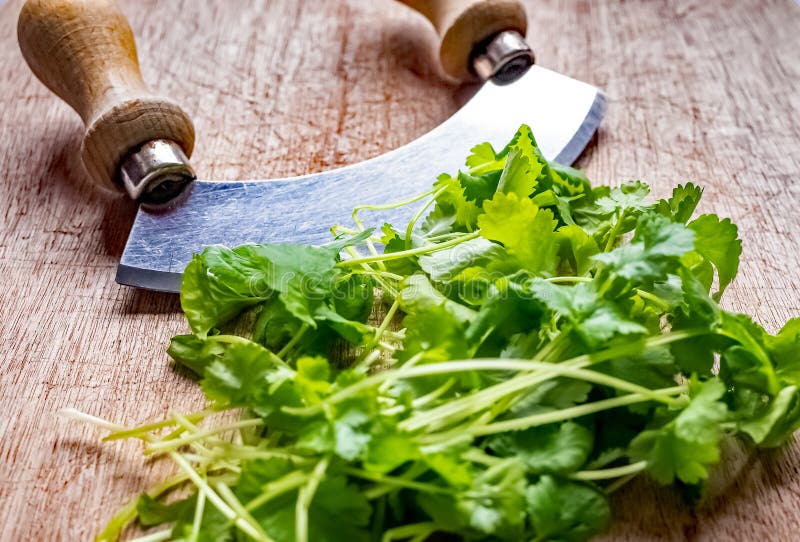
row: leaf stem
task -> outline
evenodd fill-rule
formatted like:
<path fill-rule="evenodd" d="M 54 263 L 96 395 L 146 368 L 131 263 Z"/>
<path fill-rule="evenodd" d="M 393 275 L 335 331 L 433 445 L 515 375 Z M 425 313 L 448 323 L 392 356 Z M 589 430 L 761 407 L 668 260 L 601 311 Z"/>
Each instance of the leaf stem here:
<path fill-rule="evenodd" d="M 324 476 L 330 460 L 326 457 L 319 461 L 312 472 L 305 485 L 299 490 L 295 510 L 295 538 L 296 542 L 308 542 L 308 520 L 310 504 L 317 489 Z"/>
<path fill-rule="evenodd" d="M 480 231 L 476 231 L 441 243 L 428 245 L 408 250 L 401 251 L 375 256 L 369 256 L 342 261 L 335 264 L 340 267 L 348 267 L 368 263 L 401 259 L 422 254 L 427 254 L 443 250 L 462 243 L 476 238 L 480 236 Z"/>
<path fill-rule="evenodd" d="M 512 419 L 472 428 L 470 432 L 472 436 L 484 436 L 504 432 L 521 430 L 533 427 L 580 417 L 607 410 L 653 400 L 651 395 L 656 394 L 666 396 L 678 395 L 687 391 L 688 387 L 684 385 L 656 390 L 646 395 L 638 393 L 634 393 L 618 397 L 583 404 L 555 411 Z"/>
<path fill-rule="evenodd" d="M 602 480 L 622 477 L 638 473 L 646 469 L 647 465 L 647 461 L 641 461 L 614 468 L 592 470 L 580 471 L 574 473 L 570 477 L 577 480 L 590 481 Z"/>

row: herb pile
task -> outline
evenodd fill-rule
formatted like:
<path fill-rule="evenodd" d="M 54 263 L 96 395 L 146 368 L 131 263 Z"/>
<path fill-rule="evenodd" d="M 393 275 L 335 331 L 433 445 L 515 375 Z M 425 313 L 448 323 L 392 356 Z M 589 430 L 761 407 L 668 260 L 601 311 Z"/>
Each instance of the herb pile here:
<path fill-rule="evenodd" d="M 193 333 L 172 338 L 169 355 L 198 375 L 210 407 L 133 429 L 85 416 L 112 431 L 107 439 L 140 438 L 147 454 L 171 457 L 180 473 L 124 507 L 99 537 L 114 540 L 134 518 L 144 527 L 161 525 L 146 540 L 255 540 L 283 542 L 429 540 L 584 540 L 606 528 L 610 515 L 608 495 L 636 475 L 645 474 L 664 484 L 700 486 L 720 456 L 720 439 L 735 434 L 765 448 L 781 445 L 800 424 L 800 320 L 792 320 L 776 335 L 770 335 L 747 316 L 721 310 L 717 301 L 737 273 L 741 246 L 734 223 L 710 214 L 691 219 L 703 191 L 692 183 L 676 187 L 671 198 L 651 202 L 644 182 L 592 187 L 580 171 L 546 162 L 526 125 L 500 153 L 486 143 L 474 147 L 463 172 L 440 176 L 430 191 L 398 204 L 356 208 L 353 228 L 333 227 L 335 241 L 321 248 L 288 244 L 211 247 L 193 258 L 184 275 L 180 301 Z M 407 205 L 420 207 L 408 225 L 367 229 L 382 210 Z M 374 308 L 385 315 L 377 325 L 367 323 Z"/>

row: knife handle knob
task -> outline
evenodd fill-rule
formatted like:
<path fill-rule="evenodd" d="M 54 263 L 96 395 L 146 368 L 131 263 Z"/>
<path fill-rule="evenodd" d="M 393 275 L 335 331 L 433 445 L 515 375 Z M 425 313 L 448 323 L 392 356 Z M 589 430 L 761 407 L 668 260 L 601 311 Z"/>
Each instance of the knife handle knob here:
<path fill-rule="evenodd" d="M 514 31 L 524 36 L 527 29 L 527 18 L 524 6 L 519 0 L 399 0 L 423 15 L 433 24 L 440 38 L 439 57 L 442 68 L 447 75 L 459 81 L 467 80 L 474 76 L 474 59 L 492 38 L 507 31 Z M 525 45 L 530 62 L 528 66 L 533 63 L 533 52 Z M 494 74 L 479 73 L 480 77 L 485 78 Z"/>
<path fill-rule="evenodd" d="M 194 176 L 188 163 L 194 144 L 194 127 L 188 115 L 173 101 L 153 95 L 144 83 L 140 72 L 133 33 L 124 15 L 113 0 L 28 0 L 20 12 L 17 31 L 20 48 L 26 61 L 36 76 L 80 115 L 86 127 L 81 151 L 83 163 L 90 178 L 99 184 L 126 190 L 133 198 L 146 202 L 169 199 L 189 185 Z M 148 144 L 153 142 L 161 143 L 155 152 Z M 137 161 L 136 153 L 143 154 Z M 165 158 L 170 164 L 162 163 Z"/>

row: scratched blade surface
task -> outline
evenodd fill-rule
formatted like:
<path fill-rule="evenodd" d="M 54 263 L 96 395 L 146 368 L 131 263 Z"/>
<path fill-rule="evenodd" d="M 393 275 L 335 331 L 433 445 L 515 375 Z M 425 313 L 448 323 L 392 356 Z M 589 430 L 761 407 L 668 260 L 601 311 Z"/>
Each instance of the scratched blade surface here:
<path fill-rule="evenodd" d="M 167 213 L 139 210 L 118 268 L 116 280 L 121 284 L 161 291 L 179 291 L 181 274 L 193 254 L 212 244 L 235 246 L 247 243 L 288 242 L 318 245 L 331 241 L 330 226 L 337 224 L 352 226 L 350 218 L 353 205 L 390 203 L 427 191 L 441 172 L 455 173 L 461 167 L 472 146 L 488 139 L 496 149 L 502 148 L 522 123 L 530 125 L 544 156 L 564 164 L 571 164 L 579 155 L 598 127 L 605 111 L 605 97 L 594 87 L 534 65 L 518 82 L 504 86 L 488 83 L 460 110 L 440 126 L 409 144 L 380 156 L 354 165 L 310 175 L 276 180 L 226 182 L 198 181 L 186 200 Z M 380 226 L 384 221 L 404 226 L 418 207 L 412 206 L 387 212 L 363 213 L 368 226 Z"/>

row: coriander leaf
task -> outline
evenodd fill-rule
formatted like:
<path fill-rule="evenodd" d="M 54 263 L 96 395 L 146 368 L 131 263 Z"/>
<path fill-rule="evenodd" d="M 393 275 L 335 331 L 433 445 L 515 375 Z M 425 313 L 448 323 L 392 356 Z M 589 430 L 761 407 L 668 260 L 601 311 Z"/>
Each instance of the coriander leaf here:
<path fill-rule="evenodd" d="M 505 474 L 498 481 L 478 482 L 451 496 L 429 493 L 421 493 L 417 498 L 418 504 L 431 518 L 440 530 L 459 534 L 466 539 L 484 539 L 488 534 L 492 539 L 507 540 L 522 540 L 525 520 L 525 477 L 519 466 L 506 469 Z"/>
<path fill-rule="evenodd" d="M 608 252 L 597 254 L 593 259 L 603 264 L 608 271 L 634 284 L 643 284 L 653 281 L 662 281 L 678 269 L 681 257 L 694 248 L 694 232 L 681 225 L 674 223 L 658 215 L 644 215 L 639 219 L 632 242 Z"/>
<path fill-rule="evenodd" d="M 708 477 L 708 466 L 719 461 L 719 441 L 721 433 L 720 424 L 728 419 L 728 409 L 721 399 L 725 393 L 725 385 L 717 379 L 711 379 L 703 383 L 692 383 L 690 402 L 677 416 L 660 428 L 646 430 L 631 441 L 630 452 L 633 459 L 647 461 L 647 469 L 658 482 L 665 484 L 672 483 L 676 478 L 688 484 L 695 484 Z"/>
<path fill-rule="evenodd" d="M 800 426 L 800 395 L 796 386 L 788 386 L 783 388 L 757 416 L 740 421 L 737 426 L 739 430 L 749 435 L 755 443 L 764 447 L 774 447 L 783 444 Z"/>
<path fill-rule="evenodd" d="M 719 281 L 718 291 L 714 295 L 714 299 L 718 301 L 725 289 L 737 274 L 742 247 L 741 241 L 738 237 L 738 228 L 728 218 L 721 220 L 715 215 L 702 215 L 687 225 L 695 234 L 695 249 L 706 261 L 711 263 L 716 270 Z"/>
<path fill-rule="evenodd" d="M 485 142 L 475 146 L 471 149 L 471 153 L 467 158 L 465 163 L 470 169 L 469 173 L 473 175 L 478 175 L 492 171 L 502 170 L 503 166 L 503 158 L 498 156 L 490 143 Z"/>
<path fill-rule="evenodd" d="M 600 209 L 606 213 L 615 213 L 621 215 L 629 212 L 640 213 L 652 207 L 647 201 L 650 191 L 649 186 L 641 181 L 628 181 L 617 187 L 611 189 L 609 195 L 597 199 L 596 204 Z"/>
<path fill-rule="evenodd" d="M 590 486 L 557 478 L 549 475 L 543 475 L 536 484 L 527 487 L 526 496 L 528 513 L 538 540 L 559 540 L 569 542 L 578 542 L 583 541 L 603 531 L 610 521 L 610 507 L 604 495 Z"/>
<path fill-rule="evenodd" d="M 236 537 L 227 518 L 215 507 L 207 503 L 197 532 L 197 539 L 206 542 L 232 542 Z M 194 518 L 197 496 L 196 494 L 185 501 L 185 505 L 181 507 L 181 514 L 175 523 L 171 535 L 171 540 L 189 540 L 194 530 Z"/>
<path fill-rule="evenodd" d="M 511 406 L 508 417 L 521 417 L 556 410 L 566 409 L 586 401 L 592 388 L 592 384 L 582 381 L 564 378 L 555 378 L 542 382 L 534 387 Z"/>
<path fill-rule="evenodd" d="M 679 370 L 668 347 L 650 347 L 634 355 L 617 357 L 607 362 L 594 365 L 594 370 L 620 378 L 629 382 L 653 389 L 664 388 L 674 385 L 674 379 Z"/>
<path fill-rule="evenodd" d="M 558 238 L 554 230 L 557 224 L 551 211 L 538 209 L 529 198 L 519 198 L 515 193 L 505 194 L 498 192 L 493 199 L 484 203 L 485 213 L 478 217 L 478 225 L 484 238 L 502 243 L 509 255 L 525 270 L 534 274 L 552 274 L 558 266 Z"/>
<path fill-rule="evenodd" d="M 196 498 L 195 496 L 176 501 L 170 504 L 165 504 L 145 493 L 143 493 L 139 498 L 136 504 L 136 509 L 139 523 L 143 526 L 148 527 L 176 521 L 185 514 L 187 509 L 194 511 Z"/>
<path fill-rule="evenodd" d="M 587 274 L 593 265 L 592 257 L 599 253 L 600 250 L 595 240 L 582 227 L 575 225 L 567 225 L 557 229 L 557 234 L 560 244 L 560 250 L 559 255 L 563 266 L 569 266 L 569 270 L 563 274 L 570 274 L 581 276 Z"/>
<path fill-rule="evenodd" d="M 501 171 L 495 171 L 479 175 L 461 172 L 458 173 L 458 179 L 463 189 L 466 200 L 474 201 L 478 208 L 482 206 L 483 201 L 492 198 L 497 189 L 501 176 Z"/>
<path fill-rule="evenodd" d="M 398 354 L 401 360 L 407 360 L 415 354 L 422 354 L 427 361 L 442 361 L 469 358 L 470 346 L 467 342 L 465 335 L 467 327 L 464 321 L 459 319 L 456 313 L 450 311 L 445 303 L 438 305 L 432 305 L 413 311 L 404 318 L 403 323 L 406 328 L 406 334 L 402 350 Z"/>
<path fill-rule="evenodd" d="M 201 384 L 204 392 L 209 399 L 223 405 L 248 407 L 264 418 L 276 412 L 281 406 L 303 406 L 300 397 L 292 380 L 293 375 L 290 370 L 275 364 L 271 352 L 255 343 L 242 339 L 243 342 L 229 345 L 221 359 L 213 362 L 205 369 L 205 377 Z"/>
<path fill-rule="evenodd" d="M 735 315 L 721 310 L 720 318 L 715 327 L 715 331 L 720 335 L 736 341 L 740 344 L 732 346 L 722 352 L 720 367 L 720 375 L 726 382 L 773 395 L 777 394 L 781 387 L 765 344 L 767 336 L 766 332 L 746 315 Z"/>
<path fill-rule="evenodd" d="M 178 363 L 190 369 L 198 375 L 202 376 L 206 367 L 224 353 L 225 349 L 225 345 L 216 341 L 205 340 L 191 334 L 173 336 L 166 352 Z"/>
<path fill-rule="evenodd" d="M 437 204 L 437 208 L 441 209 L 439 213 L 451 210 L 455 213 L 455 224 L 470 230 L 474 228 L 477 218 L 480 213 L 480 209 L 475 200 L 467 199 L 464 188 L 458 178 L 452 177 L 446 174 L 441 174 L 434 185 L 437 190 L 442 190 L 436 198 Z"/>
<path fill-rule="evenodd" d="M 339 474 L 327 475 L 320 483 L 309 506 L 308 540 L 331 542 L 368 542 L 369 538 L 366 528 L 371 512 L 371 507 L 359 490 Z M 235 490 L 237 497 L 245 504 L 260 496 L 267 487 L 275 487 L 300 473 L 287 461 L 278 459 L 248 461 L 243 464 L 240 480 Z M 276 542 L 292 542 L 296 541 L 295 526 L 295 513 L 298 491 L 292 490 L 278 495 L 250 512 L 270 537 Z"/>
<path fill-rule="evenodd" d="M 566 473 L 578 470 L 585 462 L 592 450 L 593 442 L 592 433 L 583 426 L 570 421 L 559 425 L 553 424 L 502 434 L 489 439 L 488 446 L 497 454 L 503 457 L 517 457 L 526 464 L 532 473 Z"/>
<path fill-rule="evenodd" d="M 422 455 L 416 443 L 403 434 L 399 433 L 392 428 L 381 426 L 372 432 L 372 437 L 368 443 L 364 463 L 365 468 L 372 471 L 382 473 L 388 473 L 408 462 L 421 459 Z"/>
<path fill-rule="evenodd" d="M 205 336 L 212 328 L 233 318 L 246 309 L 266 299 L 269 295 L 266 291 L 258 295 L 248 287 L 249 277 L 257 273 L 255 269 L 232 263 L 226 273 L 217 275 L 226 260 L 222 258 L 213 258 L 217 263 L 213 267 L 206 261 L 216 252 L 224 252 L 229 249 L 213 246 L 205 249 L 202 255 L 195 255 L 185 269 L 182 277 L 181 294 L 181 306 L 193 332 L 200 337 Z"/>
<path fill-rule="evenodd" d="M 429 275 L 431 280 L 435 282 L 448 282 L 459 279 L 462 272 L 468 268 L 473 267 L 486 268 L 490 262 L 504 258 L 505 253 L 502 247 L 483 238 L 475 238 L 459 244 L 451 248 L 434 252 L 420 257 L 419 262 L 420 267 Z"/>
<path fill-rule="evenodd" d="M 674 188 L 672 192 L 672 196 L 668 199 L 662 199 L 657 202 L 656 207 L 656 211 L 660 214 L 676 222 L 684 224 L 690 219 L 699 202 L 704 190 L 690 182 L 685 185 L 679 185 Z"/>
<path fill-rule="evenodd" d="M 426 276 L 422 274 L 415 274 L 405 278 L 401 283 L 401 289 L 399 299 L 401 307 L 406 313 L 411 314 L 432 307 L 441 306 L 450 313 L 458 322 L 463 323 L 470 321 L 475 317 L 475 312 L 469 308 L 447 298 L 433 286 Z"/>
<path fill-rule="evenodd" d="M 181 291 L 181 304 L 194 333 L 202 337 L 212 328 L 226 322 L 248 307 L 264 301 L 275 292 L 291 314 L 312 327 L 316 325 L 312 317 L 313 307 L 328 295 L 339 270 L 334 266 L 343 242 L 331 246 L 319 247 L 285 244 L 244 245 L 234 249 L 217 246 L 207 247 L 200 256 L 195 256 L 185 271 Z"/>
<path fill-rule="evenodd" d="M 793 385 L 800 386 L 800 318 L 793 318 L 787 322 L 776 336 L 766 336 L 766 346 L 773 361 L 776 369 L 777 374 L 782 382 L 787 382 Z"/>
<path fill-rule="evenodd" d="M 321 304 L 315 310 L 313 315 L 316 321 L 324 322 L 340 336 L 351 343 L 357 345 L 364 343 L 368 337 L 372 337 L 372 328 L 360 322 L 348 319 L 326 304 Z"/>
<path fill-rule="evenodd" d="M 557 285 L 542 279 L 536 278 L 528 283 L 528 288 L 534 297 L 538 299 L 559 316 L 567 319 L 574 330 L 590 348 L 594 348 L 618 335 L 639 335 L 647 333 L 647 329 L 638 323 L 626 318 L 617 306 L 599 296 L 593 283 L 581 282 L 571 286 Z"/>
<path fill-rule="evenodd" d="M 497 190 L 506 194 L 514 193 L 521 198 L 528 197 L 533 193 L 545 163 L 540 162 L 534 153 L 531 139 L 526 137 L 520 137 L 515 144 L 509 151 L 506 158 L 506 162 L 497 186 Z"/>

